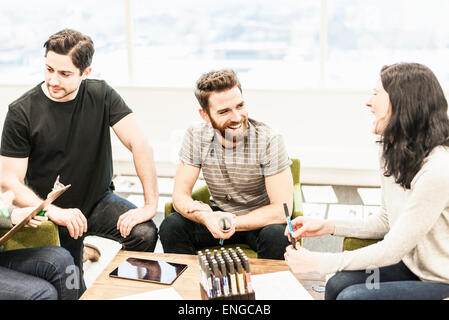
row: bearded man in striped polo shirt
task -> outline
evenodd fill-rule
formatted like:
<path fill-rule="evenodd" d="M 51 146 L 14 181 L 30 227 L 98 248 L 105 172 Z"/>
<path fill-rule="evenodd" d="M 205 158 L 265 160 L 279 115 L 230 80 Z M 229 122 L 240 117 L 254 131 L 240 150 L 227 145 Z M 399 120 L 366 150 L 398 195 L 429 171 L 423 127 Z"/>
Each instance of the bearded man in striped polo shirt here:
<path fill-rule="evenodd" d="M 173 206 L 175 210 L 161 223 L 159 235 L 165 253 L 174 253 L 193 254 L 206 247 L 219 245 L 219 239 L 224 239 L 225 243 L 246 243 L 257 253 L 259 258 L 274 259 L 284 259 L 285 248 L 289 243 L 284 234 L 286 221 L 282 203 L 287 203 L 291 213 L 293 202 L 293 183 L 290 167 L 291 162 L 288 156 L 282 137 L 265 124 L 249 118 L 242 94 L 241 85 L 234 70 L 219 70 L 203 74 L 197 82 L 195 95 L 201 107 L 199 111 L 204 123 L 188 128 L 179 154 L 180 160 L 176 173 L 173 197 Z M 191 194 L 201 170 L 212 197 L 212 206 L 192 199 Z M 224 216 L 230 218 L 229 229 L 224 232 L 220 218 Z"/>

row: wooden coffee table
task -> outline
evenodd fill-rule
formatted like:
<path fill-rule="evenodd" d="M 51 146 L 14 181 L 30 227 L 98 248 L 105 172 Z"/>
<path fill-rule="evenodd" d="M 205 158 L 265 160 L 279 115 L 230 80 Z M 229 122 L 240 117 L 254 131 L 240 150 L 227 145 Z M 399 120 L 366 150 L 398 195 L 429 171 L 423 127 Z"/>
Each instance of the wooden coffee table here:
<path fill-rule="evenodd" d="M 125 279 L 111 278 L 108 274 L 129 257 L 157 260 L 178 263 L 186 264 L 189 266 L 173 284 L 172 286 L 184 300 L 201 300 L 200 290 L 199 286 L 200 278 L 198 259 L 196 255 L 153 253 L 128 251 L 120 250 L 114 258 L 82 296 L 80 300 L 107 300 L 150 291 L 155 290 L 168 288 L 170 286 L 158 284 Z M 281 260 L 259 259 L 250 259 L 251 271 L 252 274 L 261 274 L 289 270 L 288 264 Z M 315 299 L 323 300 L 324 294 L 312 290 L 312 285 L 325 285 L 325 279 L 316 275 L 307 275 L 295 274 L 295 276 L 310 294 Z"/>

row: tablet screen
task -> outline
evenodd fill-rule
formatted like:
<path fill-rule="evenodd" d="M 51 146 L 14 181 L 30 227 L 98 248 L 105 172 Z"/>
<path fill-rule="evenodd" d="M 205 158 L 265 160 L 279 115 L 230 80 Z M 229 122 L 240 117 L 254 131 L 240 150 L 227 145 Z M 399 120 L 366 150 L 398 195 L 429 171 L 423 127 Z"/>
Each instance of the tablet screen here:
<path fill-rule="evenodd" d="M 176 279 L 188 266 L 184 264 L 172 263 L 163 261 L 159 261 L 135 258 L 130 257 L 109 274 L 111 277 L 115 277 L 136 280 L 152 282 L 163 284 L 172 284 Z"/>

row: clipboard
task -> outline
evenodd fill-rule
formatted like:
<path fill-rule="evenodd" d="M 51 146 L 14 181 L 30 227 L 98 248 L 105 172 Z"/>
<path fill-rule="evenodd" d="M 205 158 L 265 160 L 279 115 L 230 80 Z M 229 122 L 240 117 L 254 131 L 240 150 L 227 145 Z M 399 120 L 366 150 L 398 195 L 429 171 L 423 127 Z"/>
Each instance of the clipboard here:
<path fill-rule="evenodd" d="M 46 199 L 37 207 L 26 217 L 7 232 L 4 236 L 0 238 L 0 246 L 7 242 L 12 236 L 29 222 L 33 217 L 37 215 L 55 200 L 71 186 L 70 184 L 66 186 L 59 182 L 59 175 L 54 184 L 52 191 L 48 194 Z"/>

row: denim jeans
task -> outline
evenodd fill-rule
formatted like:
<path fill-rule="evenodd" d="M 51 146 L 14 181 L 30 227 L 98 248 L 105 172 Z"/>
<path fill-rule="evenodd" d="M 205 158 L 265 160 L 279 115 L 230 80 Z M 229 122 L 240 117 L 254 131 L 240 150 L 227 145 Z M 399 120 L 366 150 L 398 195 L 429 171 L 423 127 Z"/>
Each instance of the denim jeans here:
<path fill-rule="evenodd" d="M 165 253 L 193 254 L 197 254 L 197 251 L 207 247 L 219 245 L 219 239 L 214 238 L 208 229 L 203 225 L 192 221 L 186 218 L 177 212 L 173 212 L 161 222 L 159 235 Z M 224 240 L 224 244 L 246 243 L 257 253 L 259 258 L 284 260 L 285 248 L 289 245 L 288 238 L 284 235 L 285 225 L 281 224 L 272 224 L 256 230 L 237 232 L 228 239 Z M 213 210 L 221 210 L 217 207 L 212 207 Z"/>
<path fill-rule="evenodd" d="M 121 243 L 124 250 L 137 251 L 153 252 L 156 245 L 158 234 L 157 228 L 152 220 L 136 225 L 131 232 L 126 238 L 122 237 L 119 230 L 117 230 L 117 223 L 120 216 L 129 210 L 137 207 L 134 204 L 118 196 L 109 190 L 97 203 L 87 219 L 88 223 L 88 229 L 86 235 L 95 235 L 111 239 Z M 80 269 L 83 275 L 83 261 L 82 261 L 84 245 L 83 246 L 84 236 L 76 240 L 71 238 L 66 227 L 59 227 L 61 245 L 69 251 L 72 255 L 76 264 Z M 84 279 L 80 285 L 85 289 Z"/>
<path fill-rule="evenodd" d="M 449 297 L 449 284 L 422 281 L 406 267 L 402 261 L 396 264 L 372 270 L 348 271 L 337 272 L 326 284 L 325 295 L 325 300 L 427 300 L 439 300 Z"/>
<path fill-rule="evenodd" d="M 79 289 L 76 285 L 76 279 L 79 278 L 79 274 L 74 266 L 74 261 L 68 251 L 60 247 L 39 247 L 35 248 L 31 248 L 8 251 L 0 253 L 0 300 L 17 300 L 52 299 L 71 300 L 78 299 L 80 295 Z"/>

